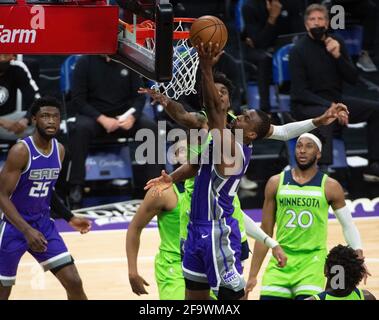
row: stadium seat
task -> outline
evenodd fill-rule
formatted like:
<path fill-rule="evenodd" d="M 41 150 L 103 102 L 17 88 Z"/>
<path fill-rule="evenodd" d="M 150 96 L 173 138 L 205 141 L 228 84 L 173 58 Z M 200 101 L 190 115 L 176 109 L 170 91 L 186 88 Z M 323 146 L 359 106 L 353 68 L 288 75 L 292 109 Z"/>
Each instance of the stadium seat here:
<path fill-rule="evenodd" d="M 359 25 L 352 25 L 348 26 L 344 29 L 338 29 L 333 32 L 343 38 L 348 52 L 350 56 L 357 56 L 361 53 L 362 49 L 363 33 L 363 27 Z"/>
<path fill-rule="evenodd" d="M 130 139 L 122 138 L 117 139 L 110 137 L 105 137 L 92 142 L 90 146 L 90 152 L 86 160 L 86 181 L 88 181 L 122 179 L 130 179 L 133 184 L 133 175 L 132 164 L 129 147 L 126 143 L 130 142 Z M 65 108 L 64 113 L 73 116 L 69 110 L 67 113 L 67 101 L 71 98 L 70 95 L 72 76 L 77 61 L 80 55 L 70 55 L 64 62 L 61 67 L 60 74 L 60 89 L 62 94 L 63 102 Z M 67 121 L 67 127 L 74 126 L 75 124 L 75 117 L 71 117 L 67 119 L 64 117 L 63 123 Z M 69 137 L 69 130 L 66 130 L 66 133 Z"/>
<path fill-rule="evenodd" d="M 276 87 L 276 93 L 278 110 L 277 111 L 279 118 L 284 125 L 287 121 L 285 121 L 286 115 L 290 113 L 290 98 L 289 94 L 281 94 L 280 91 L 281 87 L 285 84 L 289 84 L 291 80 L 289 66 L 289 53 L 294 44 L 289 44 L 282 47 L 275 52 L 273 56 L 273 82 Z M 333 141 L 333 161 L 332 168 L 348 168 L 344 140 L 335 138 Z M 297 139 L 292 139 L 286 143 L 288 159 L 289 164 L 292 166 L 296 165 L 295 158 L 295 152 L 294 152 Z"/>

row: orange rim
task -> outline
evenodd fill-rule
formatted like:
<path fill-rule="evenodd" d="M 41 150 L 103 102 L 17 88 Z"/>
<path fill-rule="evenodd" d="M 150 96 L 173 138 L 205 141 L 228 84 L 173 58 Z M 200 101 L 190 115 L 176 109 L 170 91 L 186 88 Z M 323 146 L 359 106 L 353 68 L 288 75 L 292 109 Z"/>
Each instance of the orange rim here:
<path fill-rule="evenodd" d="M 152 20 L 146 20 L 141 23 L 136 25 L 136 33 L 137 39 L 154 38 L 155 24 Z M 173 31 L 173 39 L 176 40 L 189 39 L 189 31 Z M 193 18 L 175 17 L 174 19 L 174 23 L 180 23 L 178 22 L 187 23 L 192 23 L 197 19 Z M 134 25 L 126 22 L 120 19 L 119 18 L 119 22 L 128 32 L 133 33 L 134 31 Z"/>

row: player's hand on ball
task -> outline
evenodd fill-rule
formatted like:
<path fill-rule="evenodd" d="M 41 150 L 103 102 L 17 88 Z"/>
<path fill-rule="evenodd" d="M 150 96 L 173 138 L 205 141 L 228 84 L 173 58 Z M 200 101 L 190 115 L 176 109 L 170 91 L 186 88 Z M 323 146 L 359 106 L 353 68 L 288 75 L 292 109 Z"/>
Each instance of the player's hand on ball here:
<path fill-rule="evenodd" d="M 220 44 L 216 43 L 209 42 L 205 48 L 204 43 L 200 43 L 200 45 L 196 46 L 197 51 L 199 56 L 200 64 L 201 68 L 208 67 L 213 67 L 219 60 L 221 56 L 224 52 L 219 49 L 219 45 Z"/>
<path fill-rule="evenodd" d="M 245 295 L 243 300 L 248 300 L 248 297 L 251 291 L 254 289 L 257 284 L 257 277 L 249 277 L 245 288 Z"/>
<path fill-rule="evenodd" d="M 136 274 L 137 275 L 129 275 L 129 281 L 132 288 L 132 291 L 139 296 L 142 294 L 148 294 L 144 286 L 149 286 L 149 282 L 148 284 L 140 275 Z"/>
<path fill-rule="evenodd" d="M 37 252 L 45 252 L 47 249 L 47 243 L 48 243 L 43 234 L 37 230 L 33 228 L 30 228 L 25 231 L 24 235 L 27 241 L 28 245 L 28 246 L 32 251 Z"/>
<path fill-rule="evenodd" d="M 275 258 L 278 262 L 278 266 L 282 268 L 286 265 L 287 261 L 287 257 L 280 245 L 275 246 L 277 247 L 272 248 L 272 253 Z"/>
<path fill-rule="evenodd" d="M 77 231 L 78 231 L 82 234 L 88 233 L 90 231 L 92 223 L 93 222 L 89 220 L 84 218 L 77 217 L 73 216 L 69 222 L 70 226 Z"/>
<path fill-rule="evenodd" d="M 161 175 L 160 177 L 153 179 L 149 180 L 146 184 L 144 190 L 148 190 L 148 189 L 152 188 L 153 194 L 153 196 L 161 196 L 163 191 L 171 187 L 173 183 L 172 177 L 165 172 L 165 170 L 162 170 Z"/>

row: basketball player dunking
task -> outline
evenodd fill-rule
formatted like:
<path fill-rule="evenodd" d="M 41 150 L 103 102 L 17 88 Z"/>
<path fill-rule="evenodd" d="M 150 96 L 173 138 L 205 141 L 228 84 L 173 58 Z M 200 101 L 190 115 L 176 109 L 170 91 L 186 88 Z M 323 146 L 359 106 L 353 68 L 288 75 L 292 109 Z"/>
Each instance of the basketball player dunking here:
<path fill-rule="evenodd" d="M 54 138 L 59 130 L 60 120 L 60 104 L 55 98 L 42 98 L 35 101 L 31 108 L 32 118 L 36 128 L 34 134 L 21 140 L 11 148 L 4 166 L 0 174 L 0 207 L 2 211 L 0 222 L 0 299 L 8 299 L 15 281 L 18 264 L 23 255 L 27 251 L 38 261 L 45 271 L 50 270 L 66 289 L 68 299 L 86 299 L 81 280 L 73 260 L 55 226 L 54 222 L 50 217 L 50 203 L 55 184 L 58 178 L 64 156 L 64 147 Z"/>

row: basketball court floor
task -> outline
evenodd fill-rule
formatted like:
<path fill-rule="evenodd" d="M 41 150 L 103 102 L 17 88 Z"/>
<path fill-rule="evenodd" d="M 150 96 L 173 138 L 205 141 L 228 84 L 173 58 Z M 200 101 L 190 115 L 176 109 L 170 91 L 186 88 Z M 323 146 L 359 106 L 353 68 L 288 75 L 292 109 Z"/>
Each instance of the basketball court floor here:
<path fill-rule="evenodd" d="M 131 216 L 125 217 L 106 215 L 103 209 L 103 216 L 99 216 L 93 220 L 93 230 L 85 235 L 68 231 L 70 229 L 64 221 L 57 221 L 58 228 L 63 231 L 62 235 L 70 251 L 74 257 L 81 276 L 89 299 L 113 300 L 124 299 L 158 299 L 158 292 L 154 277 L 154 257 L 159 247 L 159 237 L 155 222 L 149 225 L 142 233 L 138 264 L 140 273 L 150 285 L 147 289 L 149 295 L 138 296 L 133 293 L 129 284 L 127 263 L 125 249 L 125 241 L 127 229 L 127 221 Z M 379 249 L 377 245 L 379 241 L 379 207 L 372 201 L 353 204 L 356 208 L 353 214 L 357 226 L 361 234 L 368 268 L 372 275 L 368 280 L 367 285 L 362 284 L 361 287 L 369 290 L 379 298 Z M 22 259 L 18 272 L 16 285 L 13 289 L 11 299 L 66 299 L 63 289 L 51 273 L 44 273 L 30 255 L 26 254 Z M 330 219 L 328 237 L 328 248 L 340 243 L 345 243 L 341 228 L 335 219 Z M 260 209 L 246 211 L 246 212 L 259 222 Z M 260 281 L 250 297 L 250 299 L 258 299 L 259 293 Z M 250 258 L 245 265 L 245 279 L 247 279 L 250 263 Z M 250 249 L 254 247 L 254 240 L 249 239 Z M 259 282 L 262 276 L 262 270 L 259 275 Z M 268 261 L 266 257 L 264 267 Z"/>

